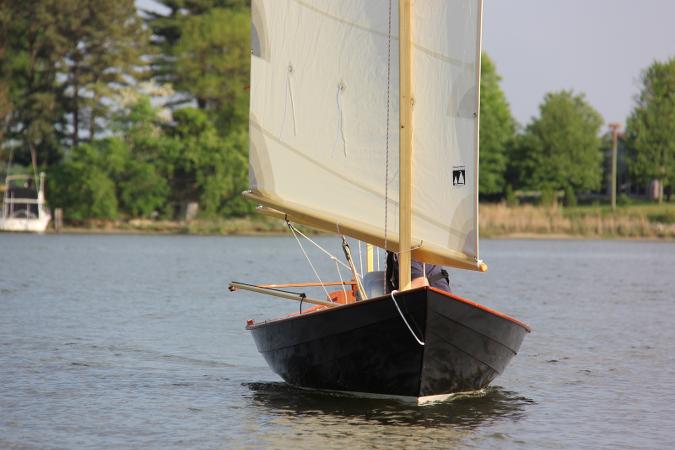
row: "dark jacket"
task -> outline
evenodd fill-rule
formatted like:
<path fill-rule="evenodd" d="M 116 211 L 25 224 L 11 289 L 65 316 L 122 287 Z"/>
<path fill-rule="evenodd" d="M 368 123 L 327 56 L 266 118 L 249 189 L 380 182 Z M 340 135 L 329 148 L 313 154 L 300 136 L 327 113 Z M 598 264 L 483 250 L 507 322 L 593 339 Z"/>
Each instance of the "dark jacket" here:
<path fill-rule="evenodd" d="M 413 279 L 425 276 L 429 281 L 430 286 L 449 292 L 451 292 L 449 281 L 449 276 L 448 272 L 438 265 L 430 264 L 426 264 L 412 259 L 411 264 L 411 279 Z M 387 282 L 387 288 L 388 292 L 399 289 L 399 284 L 398 275 L 399 277 L 398 255 L 391 252 L 387 252 L 386 278 Z"/>

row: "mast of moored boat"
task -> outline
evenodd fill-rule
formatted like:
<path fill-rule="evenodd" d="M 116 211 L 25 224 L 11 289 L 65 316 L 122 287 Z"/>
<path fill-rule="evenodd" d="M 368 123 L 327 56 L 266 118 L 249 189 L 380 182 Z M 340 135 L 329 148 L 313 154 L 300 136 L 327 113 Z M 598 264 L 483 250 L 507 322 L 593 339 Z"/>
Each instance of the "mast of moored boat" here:
<path fill-rule="evenodd" d="M 399 0 L 399 103 L 400 107 L 399 118 L 400 122 L 399 137 L 399 264 L 399 290 L 406 290 L 411 288 L 411 251 L 412 203 L 412 108 L 413 104 L 412 87 L 412 15 L 411 0 Z"/>

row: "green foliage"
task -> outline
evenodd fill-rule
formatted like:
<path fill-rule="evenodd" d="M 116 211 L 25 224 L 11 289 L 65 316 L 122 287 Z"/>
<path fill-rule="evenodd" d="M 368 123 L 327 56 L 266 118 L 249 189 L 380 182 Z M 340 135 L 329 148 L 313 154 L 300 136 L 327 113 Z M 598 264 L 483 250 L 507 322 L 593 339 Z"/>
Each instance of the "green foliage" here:
<path fill-rule="evenodd" d="M 620 194 L 617 198 L 617 205 L 621 206 L 625 206 L 632 205 L 634 202 L 628 195 L 624 194 Z"/>
<path fill-rule="evenodd" d="M 540 107 L 540 116 L 532 121 L 527 127 L 523 135 L 517 138 L 511 153 L 513 167 L 521 186 L 533 189 L 564 189 L 569 186 L 575 190 L 592 190 L 600 187 L 602 174 L 599 131 L 603 121 L 599 113 L 586 102 L 583 95 L 574 95 L 570 90 L 556 93 L 548 93 Z"/>
<path fill-rule="evenodd" d="M 99 151 L 91 145 L 85 144 L 71 151 L 65 160 L 51 171 L 47 179 L 51 206 L 63 208 L 65 217 L 70 220 L 84 220 L 93 218 L 102 219 L 114 219 L 117 214 L 117 199 L 115 193 L 115 186 L 111 178 L 102 167 L 106 162 Z"/>
<path fill-rule="evenodd" d="M 131 80 L 142 78 L 145 64 L 141 57 L 146 51 L 149 36 L 136 12 L 134 0 L 59 0 L 59 31 L 63 41 L 63 54 L 57 61 L 57 67 L 63 80 L 63 89 L 65 108 L 71 117 L 70 124 L 72 145 L 77 146 L 84 119 L 89 129 L 89 139 L 92 139 L 97 129 L 97 120 L 107 113 L 110 98 Z"/>
<path fill-rule="evenodd" d="M 514 191 L 511 184 L 507 184 L 504 191 L 505 195 L 506 204 L 510 207 L 514 207 L 519 205 L 519 200 Z"/>
<path fill-rule="evenodd" d="M 28 3 L 20 2 L 0 2 L 0 29 L 2 33 L 0 40 L 0 76 L 6 97 L 3 101 L 4 119 L 0 124 L 7 139 L 3 144 L 14 147 L 15 161 L 19 164 L 29 165 L 33 161 L 44 164 L 60 159 L 60 147 L 59 143 L 63 130 L 55 126 L 63 116 L 63 106 L 60 102 L 62 90 L 57 82 L 57 71 L 55 67 L 61 52 L 60 46 L 62 42 L 58 28 L 58 21 L 54 20 L 57 0 L 36 0 Z"/>
<path fill-rule="evenodd" d="M 574 190 L 571 185 L 567 185 L 565 188 L 564 193 L 564 202 L 565 206 L 570 207 L 576 207 L 578 202 L 577 203 L 577 198 Z"/>
<path fill-rule="evenodd" d="M 180 147 L 173 164 L 173 197 L 176 202 L 199 201 L 203 215 L 212 217 L 220 214 L 231 215 L 241 215 L 253 210 L 250 203 L 241 199 L 240 194 L 247 186 L 247 133 L 236 129 L 224 138 L 217 133 L 213 123 L 203 111 L 191 108 L 177 110 L 174 117 L 175 124 L 167 131 Z"/>
<path fill-rule="evenodd" d="M 515 135 L 515 121 L 511 115 L 508 103 L 504 94 L 499 85 L 501 78 L 497 73 L 494 64 L 487 54 L 483 54 L 481 62 L 480 131 L 480 167 L 479 190 L 481 194 L 494 194 L 502 192 L 505 184 L 504 175 L 507 166 L 506 145 Z"/>
<path fill-rule="evenodd" d="M 647 215 L 649 221 L 655 223 L 659 223 L 669 225 L 675 224 L 675 210 L 671 209 L 667 209 L 669 210 L 664 210 L 656 212 L 650 213 Z"/>
<path fill-rule="evenodd" d="M 248 91 L 250 40 L 250 15 L 248 2 L 244 0 L 165 0 L 161 2 L 170 9 L 169 15 L 149 14 L 148 22 L 162 51 L 155 60 L 155 75 L 160 81 L 171 82 L 177 90 L 187 95 L 185 101 L 195 100 L 199 108 L 208 110 L 220 128 L 227 131 L 231 125 L 245 126 L 248 110 Z"/>
<path fill-rule="evenodd" d="M 654 62 L 642 75 L 642 89 L 635 108 L 627 121 L 626 138 L 629 147 L 632 151 L 631 172 L 639 181 L 646 182 L 652 179 L 661 180 L 665 186 L 675 186 L 675 57 L 665 62 Z"/>
<path fill-rule="evenodd" d="M 134 159 L 128 159 L 123 175 L 117 184 L 119 191 L 119 197 L 122 208 L 132 217 L 147 217 L 151 216 L 153 212 L 160 210 L 166 203 L 169 187 L 166 179 L 159 174 L 153 165 L 145 161 Z"/>
<path fill-rule="evenodd" d="M 0 19 L 3 31 L 3 56 L 0 71 L 0 117 L 5 109 L 7 118 L 2 124 L 12 143 L 18 143 L 21 151 L 16 152 L 19 162 L 33 161 L 44 165 L 55 163 L 60 159 L 62 146 L 65 142 L 77 147 L 83 127 L 88 127 L 91 140 L 106 116 L 112 95 L 122 87 L 141 75 L 144 64 L 141 56 L 150 37 L 136 13 L 134 0 L 34 0 L 30 2 L 0 2 Z M 8 90 L 12 113 L 7 115 L 2 99 L 2 89 Z"/>
<path fill-rule="evenodd" d="M 549 187 L 545 187 L 541 190 L 541 194 L 539 198 L 539 205 L 545 207 L 550 207 L 557 203 L 556 195 L 554 190 Z"/>
<path fill-rule="evenodd" d="M 183 24 L 181 37 L 174 48 L 175 62 L 176 88 L 187 92 L 195 97 L 200 108 L 208 108 L 231 117 L 239 113 L 241 119 L 246 116 L 247 111 L 246 107 L 248 78 L 249 74 L 249 55 L 250 19 L 248 13 L 240 10 L 214 9 L 205 14 L 186 18 Z"/>
<path fill-rule="evenodd" d="M 114 182 L 116 197 L 119 203 L 120 210 L 132 217 L 149 217 L 155 212 L 161 212 L 165 206 L 169 189 L 167 181 L 158 171 L 154 164 L 149 161 L 146 155 L 129 146 L 128 142 L 118 137 L 98 141 L 94 143 L 106 166 L 101 167 Z"/>

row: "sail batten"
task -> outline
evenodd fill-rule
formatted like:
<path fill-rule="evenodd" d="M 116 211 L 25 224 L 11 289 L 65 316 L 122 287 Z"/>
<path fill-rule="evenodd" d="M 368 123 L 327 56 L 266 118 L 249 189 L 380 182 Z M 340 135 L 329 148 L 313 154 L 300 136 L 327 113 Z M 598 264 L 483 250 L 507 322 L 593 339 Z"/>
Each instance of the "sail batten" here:
<path fill-rule="evenodd" d="M 266 206 L 301 219 L 301 223 L 335 232 L 337 224 L 376 245 L 384 243 L 385 213 L 385 187 L 388 192 L 387 240 L 398 245 L 398 204 L 399 80 L 397 32 L 391 36 L 391 52 L 388 59 L 388 6 L 392 3 L 392 30 L 398 30 L 398 2 L 386 0 L 253 0 L 253 47 L 251 65 L 250 185 L 256 199 Z M 478 118 L 481 0 L 419 0 L 413 3 L 413 152 L 412 245 L 422 245 L 412 253 L 421 260 L 468 268 L 479 267 L 477 218 Z M 389 139 L 389 180 L 385 180 L 385 143 Z M 386 115 L 390 104 L 391 127 L 387 130 Z M 387 90 L 387 71 L 392 75 Z"/>

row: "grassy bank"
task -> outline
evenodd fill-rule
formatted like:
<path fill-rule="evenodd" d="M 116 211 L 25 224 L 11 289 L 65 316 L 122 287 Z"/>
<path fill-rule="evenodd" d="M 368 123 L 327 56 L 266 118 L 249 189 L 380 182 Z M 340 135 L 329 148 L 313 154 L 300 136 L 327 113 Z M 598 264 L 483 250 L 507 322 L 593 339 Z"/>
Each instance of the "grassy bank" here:
<path fill-rule="evenodd" d="M 646 238 L 675 239 L 675 203 L 661 205 L 639 205 L 623 206 L 612 212 L 610 207 L 598 206 L 586 206 L 570 208 L 559 207 L 545 208 L 527 205 L 508 208 L 505 204 L 481 204 L 480 209 L 480 229 L 482 237 L 572 237 L 595 238 Z M 282 221 L 260 215 L 253 215 L 249 217 L 226 219 L 204 220 L 196 220 L 188 222 L 143 220 L 115 221 L 89 221 L 65 226 L 63 232 L 88 233 L 143 233 L 209 235 L 243 235 L 286 234 L 288 230 Z"/>
<path fill-rule="evenodd" d="M 583 237 L 604 238 L 660 238 L 671 239 L 675 238 L 675 203 L 660 205 L 653 204 L 622 206 L 613 211 L 607 206 L 584 206 L 569 208 L 561 207 L 543 208 L 528 205 L 508 208 L 505 204 L 483 204 L 480 208 L 480 224 L 482 237 L 504 237 L 525 235 Z"/>
<path fill-rule="evenodd" d="M 112 221 L 108 220 L 93 220 L 67 224 L 61 230 L 66 233 L 118 233 L 179 234 L 204 235 L 223 235 L 278 234 L 287 232 L 287 228 L 283 222 L 279 220 L 260 215 L 254 215 L 249 217 L 222 219 L 182 221 L 147 220 L 143 219 L 121 220 Z"/>

